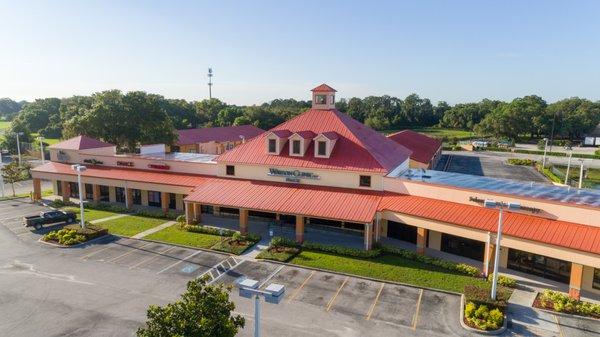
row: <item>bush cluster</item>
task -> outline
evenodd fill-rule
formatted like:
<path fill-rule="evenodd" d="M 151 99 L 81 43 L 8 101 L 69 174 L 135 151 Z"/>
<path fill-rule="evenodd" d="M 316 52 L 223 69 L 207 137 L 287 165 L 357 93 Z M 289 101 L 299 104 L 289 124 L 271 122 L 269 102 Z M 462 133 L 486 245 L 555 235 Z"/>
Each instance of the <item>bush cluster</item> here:
<path fill-rule="evenodd" d="M 373 258 L 379 256 L 382 252 L 380 248 L 375 248 L 371 250 L 366 250 L 346 247 L 342 246 L 321 244 L 317 243 L 306 242 L 303 244 L 303 248 L 313 250 L 340 255 L 347 256 L 363 258 Z"/>
<path fill-rule="evenodd" d="M 563 312 L 587 316 L 591 316 L 600 318 L 600 304 L 594 304 L 589 302 L 585 302 L 573 299 L 563 293 L 549 290 L 545 290 L 540 296 L 541 305 L 545 308 L 550 308 L 558 312 Z"/>
<path fill-rule="evenodd" d="M 295 240 L 288 238 L 280 236 L 276 236 L 271 239 L 270 243 L 270 247 L 280 247 L 297 248 L 299 245 Z"/>
<path fill-rule="evenodd" d="M 513 278 L 503 275 L 499 275 L 498 278 L 498 284 L 502 286 L 512 288 L 516 288 L 517 285 L 517 281 Z M 488 276 L 488 282 L 492 282 L 494 273 L 490 273 Z"/>
<path fill-rule="evenodd" d="M 533 166 L 536 162 L 535 160 L 527 159 L 510 158 L 507 162 L 512 165 L 531 166 Z"/>
<path fill-rule="evenodd" d="M 236 231 L 225 229 L 216 228 L 203 225 L 185 225 L 184 224 L 183 229 L 189 232 L 199 233 L 213 235 L 229 237 L 232 237 Z"/>
<path fill-rule="evenodd" d="M 477 268 L 466 264 L 460 263 L 455 263 L 450 261 L 444 260 L 437 258 L 419 254 L 415 252 L 400 248 L 385 246 L 382 249 L 384 253 L 395 255 L 408 259 L 435 266 L 451 271 L 475 277 L 480 275 L 480 270 Z"/>
<path fill-rule="evenodd" d="M 78 234 L 77 230 L 73 229 L 62 228 L 64 229 L 56 230 L 52 231 L 43 236 L 43 241 L 55 241 L 60 244 L 68 246 L 78 244 L 86 241 L 86 237 L 84 235 Z"/>
<path fill-rule="evenodd" d="M 468 302 L 465 307 L 464 312 L 464 316 L 468 323 L 473 326 L 481 330 L 496 330 L 502 327 L 504 318 L 503 313 L 497 308 L 495 308 L 490 310 L 488 306 L 484 304 L 477 304 L 473 302 Z"/>
<path fill-rule="evenodd" d="M 135 209 L 130 210 L 123 206 L 115 204 L 107 203 L 85 203 L 84 206 L 85 209 L 89 209 L 106 211 L 116 213 L 130 213 L 141 216 L 146 217 L 157 218 L 161 219 L 178 220 L 182 216 L 179 212 L 169 211 L 165 214 L 162 210 L 140 209 L 135 210 Z M 79 206 L 72 202 L 63 202 L 60 198 L 52 201 L 49 205 L 54 208 L 60 208 L 68 206 Z M 185 216 L 183 216 L 184 222 L 185 220 Z"/>

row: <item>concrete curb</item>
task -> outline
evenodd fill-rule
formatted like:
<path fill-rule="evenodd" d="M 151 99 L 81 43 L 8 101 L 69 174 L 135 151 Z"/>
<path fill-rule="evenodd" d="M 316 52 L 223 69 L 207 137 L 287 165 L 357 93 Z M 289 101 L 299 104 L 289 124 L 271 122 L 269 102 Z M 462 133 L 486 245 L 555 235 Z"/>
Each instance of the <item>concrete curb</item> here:
<path fill-rule="evenodd" d="M 498 335 L 504 333 L 507 329 L 508 319 L 505 313 L 503 321 L 503 325 L 500 329 L 494 330 L 480 330 L 470 327 L 464 323 L 465 297 L 463 293 L 461 296 L 460 313 L 460 325 L 466 330 L 477 333 L 483 335 Z"/>
<path fill-rule="evenodd" d="M 51 246 L 57 248 L 77 248 L 100 240 L 112 235 L 113 234 L 106 234 L 88 241 L 83 242 L 78 244 L 69 246 L 57 244 L 56 243 L 48 242 L 42 240 L 43 236 L 38 239 L 37 242 Z"/>

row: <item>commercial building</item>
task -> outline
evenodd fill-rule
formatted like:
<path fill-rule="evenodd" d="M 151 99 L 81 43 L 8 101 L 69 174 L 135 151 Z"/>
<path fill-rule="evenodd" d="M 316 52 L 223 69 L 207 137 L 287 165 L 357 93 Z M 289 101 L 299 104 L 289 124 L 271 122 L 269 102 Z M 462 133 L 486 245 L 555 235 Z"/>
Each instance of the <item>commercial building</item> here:
<path fill-rule="evenodd" d="M 178 141 L 172 150 L 175 152 L 211 154 L 220 154 L 232 149 L 236 146 L 241 144 L 265 132 L 265 131 L 252 125 L 239 125 L 241 126 L 218 127 L 177 130 Z"/>
<path fill-rule="evenodd" d="M 572 297 L 579 297 L 581 291 L 600 295 L 600 197 L 600 193 L 589 190 L 567 189 L 550 185 L 528 184 L 513 181 L 410 168 L 411 150 L 375 131 L 335 109 L 335 90 L 324 84 L 312 90 L 313 107 L 304 113 L 220 155 L 185 153 L 148 153 L 136 155 L 117 155 L 115 146 L 81 136 L 50 147 L 51 162 L 33 169 L 35 199 L 40 197 L 40 179 L 52 180 L 57 194 L 66 199 L 76 194 L 76 176 L 69 165 L 76 163 L 87 164 L 88 170 L 83 173 L 84 194 L 89 200 L 124 203 L 127 207 L 154 206 L 184 212 L 189 223 L 202 222 L 203 213 L 227 214 L 239 218 L 239 230 L 243 233 L 250 232 L 249 217 L 276 219 L 294 226 L 296 241 L 303 242 L 305 233 L 313 227 L 334 229 L 333 234 L 345 231 L 361 234 L 365 250 L 383 240 L 400 240 L 413 243 L 418 253 L 425 253 L 426 248 L 463 256 L 481 261 L 481 267 L 490 266 L 495 247 L 492 239 L 497 228 L 498 210 L 483 208 L 483 200 L 493 199 L 499 202 L 518 202 L 522 207 L 517 211 L 504 211 L 504 226 L 500 265 L 569 284 Z"/>

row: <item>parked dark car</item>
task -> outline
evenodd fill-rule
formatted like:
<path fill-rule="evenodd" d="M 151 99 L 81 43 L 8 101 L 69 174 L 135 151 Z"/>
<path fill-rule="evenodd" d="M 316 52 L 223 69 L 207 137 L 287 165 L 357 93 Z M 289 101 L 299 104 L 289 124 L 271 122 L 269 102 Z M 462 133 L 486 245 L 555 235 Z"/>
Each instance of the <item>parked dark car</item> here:
<path fill-rule="evenodd" d="M 74 212 L 66 211 L 53 210 L 51 211 L 40 212 L 40 215 L 30 216 L 23 217 L 25 227 L 33 227 L 39 229 L 46 224 L 52 224 L 64 222 L 69 223 L 74 223 L 77 218 Z"/>

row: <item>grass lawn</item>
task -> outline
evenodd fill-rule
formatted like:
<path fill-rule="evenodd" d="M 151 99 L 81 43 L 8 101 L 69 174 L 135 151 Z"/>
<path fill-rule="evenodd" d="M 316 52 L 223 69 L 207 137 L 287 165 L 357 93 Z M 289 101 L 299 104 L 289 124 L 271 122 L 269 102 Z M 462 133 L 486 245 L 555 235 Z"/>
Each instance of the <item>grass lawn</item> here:
<path fill-rule="evenodd" d="M 12 122 L 6 121 L 0 121 L 0 134 L 3 134 L 5 130 L 9 128 L 11 123 Z"/>
<path fill-rule="evenodd" d="M 473 132 L 466 130 L 450 129 L 446 128 L 428 127 L 421 128 L 413 128 L 412 130 L 432 137 L 440 139 L 444 138 L 449 140 L 455 137 L 460 140 L 473 138 L 474 136 Z M 400 131 L 401 130 L 386 130 L 382 132 L 386 135 Z"/>
<path fill-rule="evenodd" d="M 44 143 L 47 143 L 48 145 L 52 145 L 57 143 L 61 141 L 60 139 L 56 138 L 45 138 L 44 141 Z M 32 138 L 35 139 L 39 136 L 39 133 L 31 133 Z M 1 125 L 0 127 L 1 129 Z"/>
<path fill-rule="evenodd" d="M 469 284 L 480 285 L 487 284 L 483 279 L 477 279 L 469 276 L 454 274 L 446 270 L 433 266 L 391 255 L 382 255 L 373 259 L 348 257 L 308 250 L 304 250 L 289 262 L 293 264 L 324 269 L 389 281 L 393 281 L 418 286 L 457 292 L 462 293 L 465 285 Z"/>
<path fill-rule="evenodd" d="M 111 216 L 117 215 L 118 213 L 111 212 L 107 211 L 88 209 L 84 209 L 84 217 L 86 221 L 91 221 L 104 218 Z M 75 213 L 79 217 L 80 208 L 78 207 L 66 207 L 62 209 L 64 210 L 71 211 Z"/>
<path fill-rule="evenodd" d="M 147 239 L 195 247 L 202 248 L 210 248 L 216 244 L 219 243 L 222 237 L 220 236 L 201 233 L 189 232 L 181 229 L 180 230 L 176 224 L 174 225 L 152 234 L 145 237 Z"/>
<path fill-rule="evenodd" d="M 132 236 L 139 233 L 147 230 L 151 228 L 155 227 L 168 221 L 168 220 L 144 217 L 140 216 L 126 216 L 124 217 L 110 220 L 96 224 L 101 227 L 108 229 L 109 233 L 125 236 Z"/>
<path fill-rule="evenodd" d="M 30 197 L 30 193 L 26 193 L 16 194 L 15 194 L 14 198 L 12 195 L 12 191 L 10 185 L 11 184 L 5 185 L 5 197 L 0 197 L 0 201 L 4 200 L 8 200 L 17 198 L 21 198 Z M 42 197 L 53 195 L 53 190 L 45 190 L 43 191 L 42 192 Z"/>
<path fill-rule="evenodd" d="M 587 168 L 587 174 L 583 180 L 584 187 L 596 187 L 600 186 L 600 169 L 592 168 Z M 577 182 L 579 181 L 580 167 L 576 164 L 572 164 L 572 165 L 569 171 L 569 177 L 572 181 Z M 566 166 L 559 166 L 555 165 L 554 167 L 563 173 L 563 178 L 566 173 Z"/>

